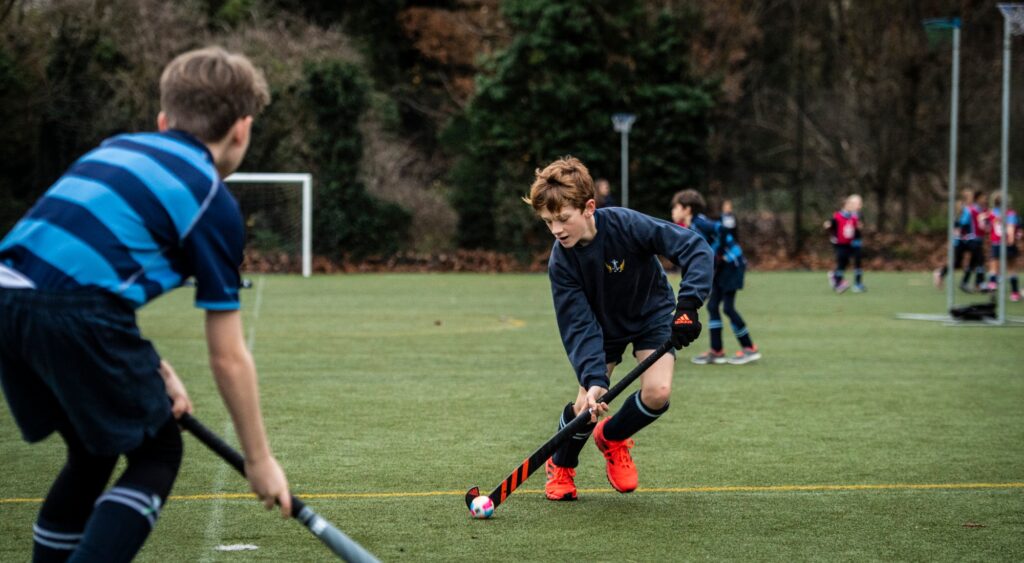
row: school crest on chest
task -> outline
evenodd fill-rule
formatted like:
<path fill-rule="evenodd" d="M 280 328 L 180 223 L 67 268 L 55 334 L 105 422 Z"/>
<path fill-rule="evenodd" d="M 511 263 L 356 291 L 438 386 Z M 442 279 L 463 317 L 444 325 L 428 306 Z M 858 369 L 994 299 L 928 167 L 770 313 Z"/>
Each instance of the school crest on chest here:
<path fill-rule="evenodd" d="M 605 266 L 608 273 L 620 273 L 624 272 L 626 264 L 624 260 L 619 260 L 613 259 L 608 262 L 605 262 Z"/>

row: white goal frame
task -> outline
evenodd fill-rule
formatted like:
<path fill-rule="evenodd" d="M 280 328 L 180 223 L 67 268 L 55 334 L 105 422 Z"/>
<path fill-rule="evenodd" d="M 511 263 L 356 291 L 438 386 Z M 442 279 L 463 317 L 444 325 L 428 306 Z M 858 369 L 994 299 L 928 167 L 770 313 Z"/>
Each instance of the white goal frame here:
<path fill-rule="evenodd" d="M 311 277 L 312 269 L 312 175 L 308 173 L 240 173 L 236 172 L 225 179 L 225 183 L 271 183 L 275 184 L 294 183 L 301 184 L 302 208 L 301 212 L 302 254 L 302 277 Z"/>

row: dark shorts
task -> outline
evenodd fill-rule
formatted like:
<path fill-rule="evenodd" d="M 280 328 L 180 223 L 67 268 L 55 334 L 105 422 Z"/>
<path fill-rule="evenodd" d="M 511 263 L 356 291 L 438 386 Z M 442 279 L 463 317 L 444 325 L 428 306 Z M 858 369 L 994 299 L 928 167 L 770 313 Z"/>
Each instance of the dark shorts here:
<path fill-rule="evenodd" d="M 1007 261 L 1009 262 L 1014 260 L 1018 257 L 1019 253 L 1019 249 L 1015 246 L 1007 246 Z M 1000 244 L 992 244 L 990 248 L 991 258 L 995 260 L 1000 259 Z"/>
<path fill-rule="evenodd" d="M 854 262 L 854 266 L 859 268 L 861 264 L 862 254 L 862 248 L 860 245 L 848 244 L 833 244 L 838 270 L 845 270 L 851 260 Z"/>
<path fill-rule="evenodd" d="M 622 362 L 623 355 L 627 346 L 632 343 L 634 357 L 638 350 L 653 350 L 657 348 L 671 337 L 671 327 L 670 320 L 666 319 L 663 323 L 651 326 L 646 330 L 634 336 L 605 342 L 604 348 L 606 363 L 618 364 Z M 670 348 L 669 352 L 675 357 L 675 350 Z"/>
<path fill-rule="evenodd" d="M 146 436 L 154 436 L 171 414 L 163 382 L 158 372 L 159 358 L 151 344 L 142 337 L 136 324 L 134 309 L 115 297 L 102 292 L 52 293 L 30 290 L 0 288 L 0 380 L 6 400 L 25 440 L 35 443 L 51 434 L 60 420 L 66 417 L 88 450 L 95 455 L 114 455 L 135 449 Z"/>
<path fill-rule="evenodd" d="M 722 294 L 741 290 L 744 286 L 745 270 L 745 261 L 742 261 L 737 265 L 726 262 L 720 263 L 714 274 L 713 285 L 713 289 Z"/>

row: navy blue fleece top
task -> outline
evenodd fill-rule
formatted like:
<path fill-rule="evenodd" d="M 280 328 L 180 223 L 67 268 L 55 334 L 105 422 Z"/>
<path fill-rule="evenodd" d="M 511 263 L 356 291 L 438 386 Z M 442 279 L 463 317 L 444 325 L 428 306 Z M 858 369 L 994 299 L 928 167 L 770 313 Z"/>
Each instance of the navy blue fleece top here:
<path fill-rule="evenodd" d="M 549 262 L 549 275 L 557 321 L 564 346 L 581 385 L 585 388 L 596 385 L 608 388 L 604 344 L 628 341 L 660 323 L 670 323 L 676 299 L 657 255 L 663 256 L 681 268 L 682 276 L 678 297 L 694 299 L 697 309 L 709 294 L 713 276 L 713 253 L 707 242 L 697 233 L 666 221 L 660 220 L 626 208 L 612 207 L 595 210 L 597 234 L 589 244 L 566 249 L 555 241 Z"/>

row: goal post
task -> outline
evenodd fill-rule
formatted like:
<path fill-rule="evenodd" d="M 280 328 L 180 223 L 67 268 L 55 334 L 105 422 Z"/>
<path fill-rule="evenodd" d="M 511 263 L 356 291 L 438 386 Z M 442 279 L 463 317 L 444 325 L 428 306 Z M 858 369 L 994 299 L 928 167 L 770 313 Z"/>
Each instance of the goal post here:
<path fill-rule="evenodd" d="M 312 272 L 312 175 L 308 173 L 246 173 L 236 172 L 225 179 L 225 183 L 238 185 L 249 184 L 272 184 L 283 185 L 287 184 L 298 185 L 301 195 L 301 269 L 303 277 L 310 277 Z"/>

